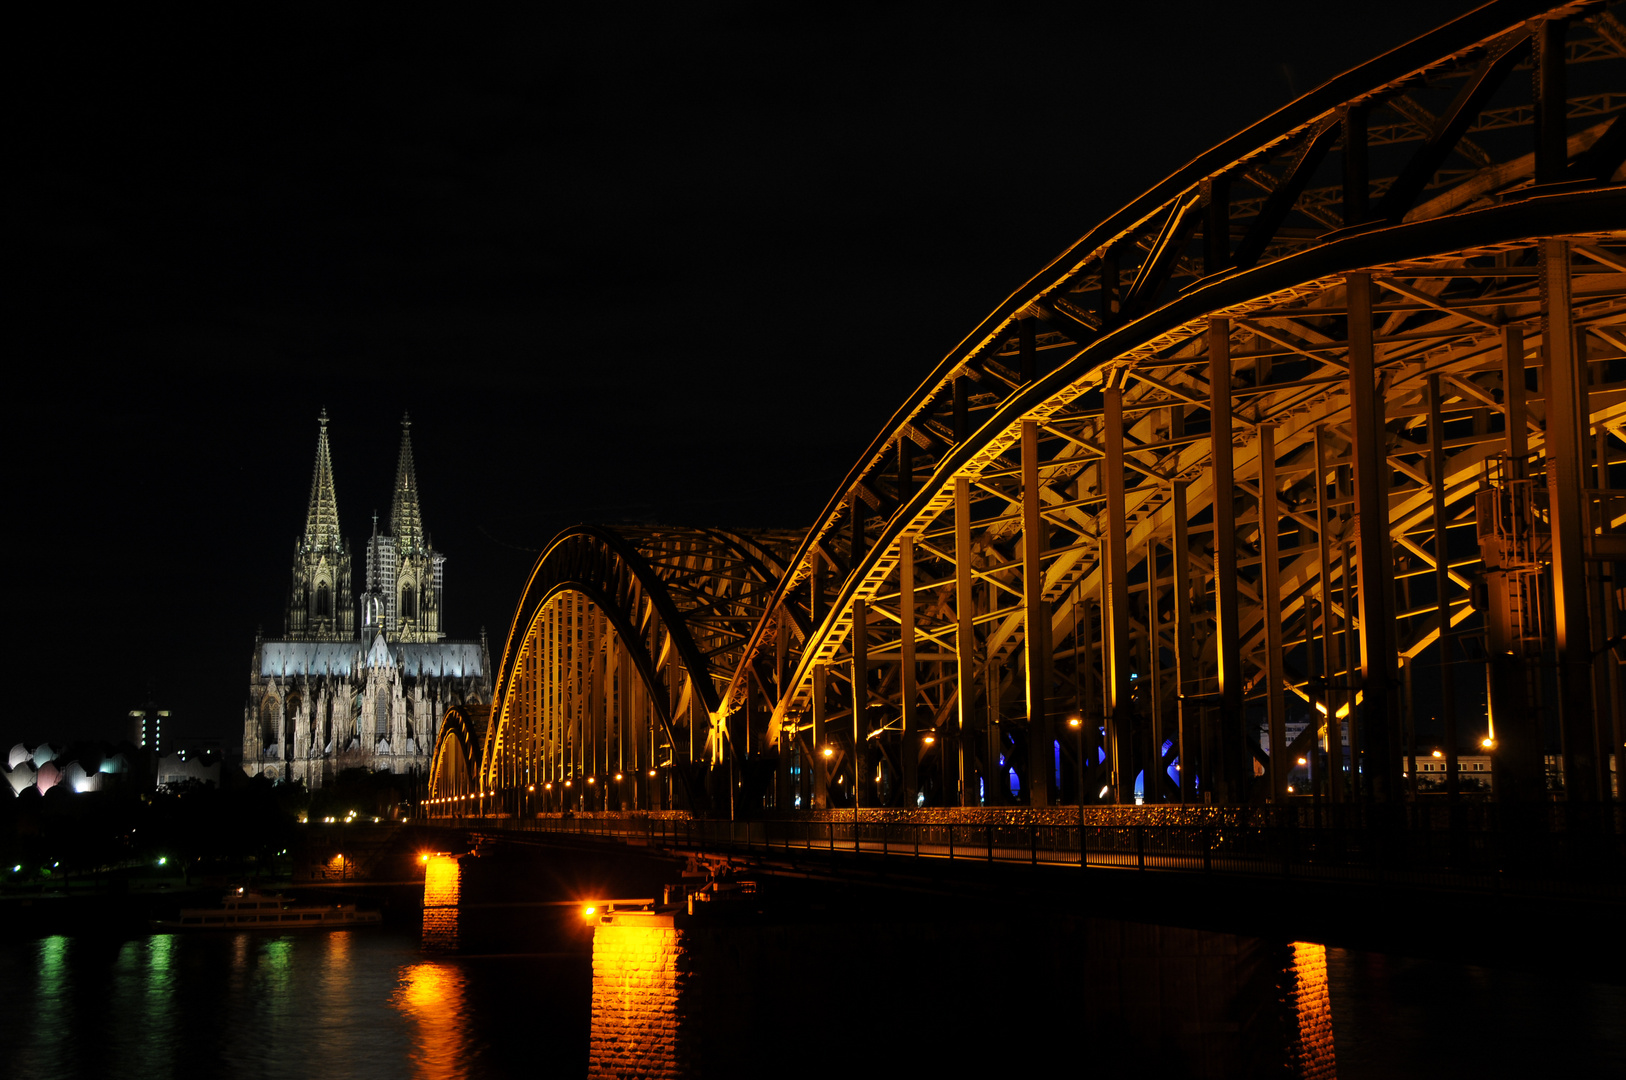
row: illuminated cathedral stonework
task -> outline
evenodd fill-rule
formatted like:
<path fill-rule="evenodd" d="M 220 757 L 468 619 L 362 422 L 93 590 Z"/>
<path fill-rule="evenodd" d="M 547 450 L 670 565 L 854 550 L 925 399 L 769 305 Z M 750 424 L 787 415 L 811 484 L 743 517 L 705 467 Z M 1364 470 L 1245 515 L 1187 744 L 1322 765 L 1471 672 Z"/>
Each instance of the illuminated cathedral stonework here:
<path fill-rule="evenodd" d="M 340 530 L 325 409 L 321 415 L 316 460 L 305 529 L 296 547 L 284 634 L 278 639 L 256 639 L 244 720 L 243 767 L 248 774 L 303 782 L 315 789 L 343 769 L 357 767 L 401 773 L 428 768 L 438 720 L 450 706 L 490 701 L 489 655 L 485 641 L 449 641 L 441 619 L 444 556 L 434 549 L 422 521 L 410 437 L 410 419 L 405 418 L 387 532 L 380 533 L 377 515 L 365 550 L 365 586 L 359 598 L 360 628 L 351 579 L 351 555 Z"/>

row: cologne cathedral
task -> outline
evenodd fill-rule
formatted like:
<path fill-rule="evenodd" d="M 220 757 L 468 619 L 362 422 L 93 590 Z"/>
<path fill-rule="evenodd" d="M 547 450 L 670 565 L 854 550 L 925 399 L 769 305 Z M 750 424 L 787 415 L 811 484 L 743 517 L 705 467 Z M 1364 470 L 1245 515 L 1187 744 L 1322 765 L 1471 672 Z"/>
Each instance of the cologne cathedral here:
<path fill-rule="evenodd" d="M 410 436 L 410 419 L 405 417 L 387 531 L 380 532 L 377 514 L 365 550 L 365 583 L 358 598 L 353 589 L 351 551 L 340 529 L 325 409 L 319 418 L 320 428 L 305 530 L 296 545 L 284 632 L 278 639 L 256 638 L 244 722 L 243 767 L 248 774 L 305 783 L 314 790 L 343 769 L 358 767 L 401 773 L 428 767 L 439 719 L 451 705 L 490 701 L 490 665 L 486 641 L 449 641 L 442 619 L 444 555 L 434 549 L 421 514 Z"/>

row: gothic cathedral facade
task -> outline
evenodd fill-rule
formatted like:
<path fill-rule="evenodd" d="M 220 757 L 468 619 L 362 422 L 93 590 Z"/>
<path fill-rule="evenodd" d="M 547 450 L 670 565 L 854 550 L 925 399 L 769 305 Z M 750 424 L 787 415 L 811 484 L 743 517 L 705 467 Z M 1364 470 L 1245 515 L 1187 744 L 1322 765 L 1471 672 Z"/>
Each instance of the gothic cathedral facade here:
<path fill-rule="evenodd" d="M 444 555 L 434 549 L 422 520 L 410 435 L 410 418 L 402 420 L 402 437 L 387 532 L 380 533 L 376 514 L 365 552 L 365 583 L 359 598 L 353 592 L 350 551 L 340 529 L 325 409 L 321 414 L 316 459 L 304 533 L 296 545 L 284 633 L 277 639 L 256 638 L 244 722 L 243 767 L 248 774 L 304 783 L 314 790 L 343 769 L 358 767 L 401 773 L 427 769 L 439 720 L 451 705 L 487 703 L 492 691 L 489 654 L 483 633 L 480 641 L 448 639 L 441 617 Z"/>

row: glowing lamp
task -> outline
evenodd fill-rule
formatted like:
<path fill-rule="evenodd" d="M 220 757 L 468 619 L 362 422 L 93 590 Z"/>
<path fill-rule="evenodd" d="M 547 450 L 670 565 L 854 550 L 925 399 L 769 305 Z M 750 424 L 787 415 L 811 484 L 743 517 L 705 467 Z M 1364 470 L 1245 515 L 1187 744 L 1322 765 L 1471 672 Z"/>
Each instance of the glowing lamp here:
<path fill-rule="evenodd" d="M 834 753 L 834 749 L 829 746 L 825 746 L 821 752 L 823 757 L 828 758 L 833 757 Z"/>
<path fill-rule="evenodd" d="M 1307 764 L 1307 760 L 1303 757 L 1299 757 L 1297 760 L 1297 764 L 1302 766 Z"/>
<path fill-rule="evenodd" d="M 534 784 L 530 784 L 532 785 L 528 785 L 527 792 L 534 792 L 536 789 Z"/>
<path fill-rule="evenodd" d="M 1494 749 L 1496 745 L 1494 739 L 1487 737 L 1481 741 L 1481 746 L 1486 749 Z"/>
<path fill-rule="evenodd" d="M 420 856 L 420 862 L 425 864 L 429 861 L 429 857 L 426 853 Z"/>
<path fill-rule="evenodd" d="M 657 771 L 654 767 L 648 770 L 648 774 L 650 777 L 654 777 L 657 775 Z"/>
<path fill-rule="evenodd" d="M 1067 722 L 1069 727 L 1076 729 L 1081 728 L 1083 723 L 1082 717 L 1076 713 L 1068 716 Z"/>
<path fill-rule="evenodd" d="M 596 907 L 591 905 L 585 907 L 583 912 L 585 917 L 593 917 L 596 913 Z"/>
<path fill-rule="evenodd" d="M 589 776 L 587 779 L 587 783 L 591 785 L 597 782 L 595 777 Z"/>
<path fill-rule="evenodd" d="M 1432 751 L 1432 757 L 1439 758 L 1443 756 L 1441 751 L 1436 749 Z"/>
<path fill-rule="evenodd" d="M 619 772 L 615 774 L 614 780 L 621 781 L 623 778 L 623 774 Z"/>
<path fill-rule="evenodd" d="M 927 745 L 931 745 L 935 743 L 935 735 L 928 733 L 924 735 L 923 740 Z"/>

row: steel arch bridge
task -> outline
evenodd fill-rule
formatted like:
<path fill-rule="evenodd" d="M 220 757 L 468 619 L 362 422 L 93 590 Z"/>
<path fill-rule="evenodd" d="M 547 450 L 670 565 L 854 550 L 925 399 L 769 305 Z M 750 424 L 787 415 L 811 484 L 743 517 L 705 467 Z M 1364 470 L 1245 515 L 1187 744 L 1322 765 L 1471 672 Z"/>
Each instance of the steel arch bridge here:
<path fill-rule="evenodd" d="M 1457 746 L 1483 733 L 1499 798 L 1542 799 L 1558 762 L 1569 800 L 1608 800 L 1622 738 L 1622 582 L 1615 568 L 1626 556 L 1626 28 L 1601 4 L 1500 0 L 1341 75 L 1205 153 L 1082 236 L 981 320 L 896 409 L 803 536 L 583 527 L 558 536 L 539 559 L 514 617 L 476 770 L 484 790 L 533 809 L 682 807 L 708 813 L 846 806 L 1285 801 L 1311 787 L 1330 801 L 1399 801 L 1419 783 L 1414 732 L 1425 707 L 1441 715 L 1446 786 L 1457 794 Z"/>

